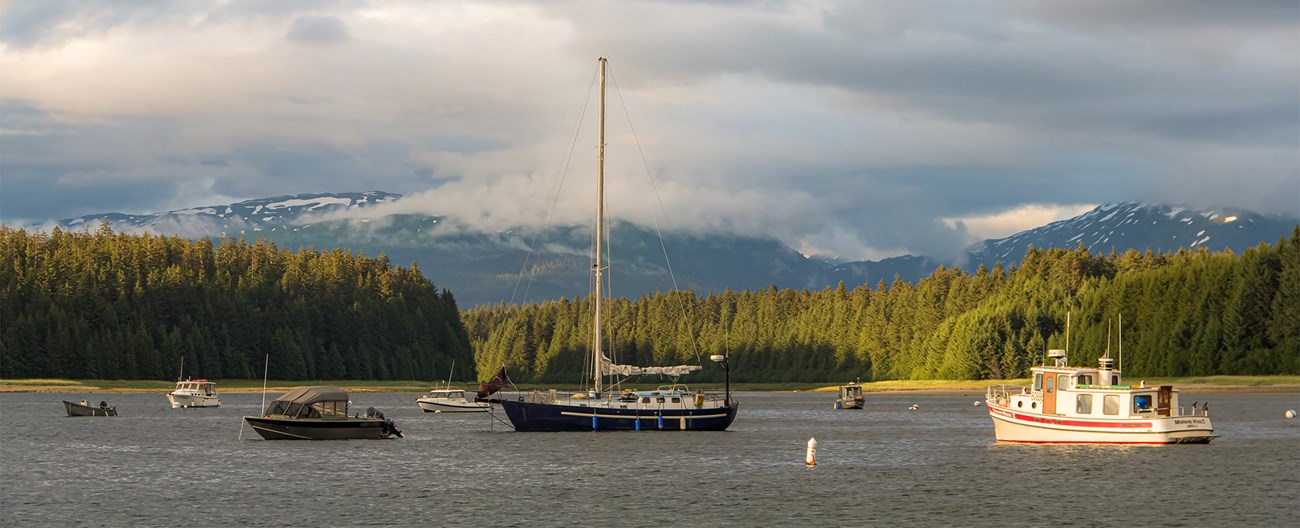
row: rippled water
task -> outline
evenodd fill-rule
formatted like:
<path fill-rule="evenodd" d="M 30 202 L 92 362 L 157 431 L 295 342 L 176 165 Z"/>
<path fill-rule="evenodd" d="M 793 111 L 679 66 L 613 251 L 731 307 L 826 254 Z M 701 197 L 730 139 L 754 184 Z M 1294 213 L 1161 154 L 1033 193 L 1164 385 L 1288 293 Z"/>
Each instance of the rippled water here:
<path fill-rule="evenodd" d="M 1300 409 L 1300 395 L 1212 396 L 1212 417 L 1220 438 L 1208 445 L 1145 447 L 998 445 L 984 408 L 971 405 L 977 396 L 868 395 L 866 411 L 832 411 L 833 393 L 744 393 L 739 417 L 728 432 L 515 433 L 487 415 L 424 414 L 415 404 L 416 394 L 352 394 L 354 406 L 380 408 L 406 435 L 406 439 L 310 442 L 264 441 L 247 429 L 239 440 L 241 415 L 257 412 L 259 394 L 224 394 L 219 409 L 171 410 L 162 394 L 0 394 L 0 526 L 359 526 L 546 526 L 603 524 L 624 527 L 690 524 L 705 526 L 1248 526 L 1291 525 L 1300 513 L 1300 420 L 1283 420 L 1285 409 Z M 65 418 L 61 399 L 115 403 L 121 415 L 115 418 Z M 818 438 L 818 467 L 804 468 L 804 450 L 809 436 Z"/>

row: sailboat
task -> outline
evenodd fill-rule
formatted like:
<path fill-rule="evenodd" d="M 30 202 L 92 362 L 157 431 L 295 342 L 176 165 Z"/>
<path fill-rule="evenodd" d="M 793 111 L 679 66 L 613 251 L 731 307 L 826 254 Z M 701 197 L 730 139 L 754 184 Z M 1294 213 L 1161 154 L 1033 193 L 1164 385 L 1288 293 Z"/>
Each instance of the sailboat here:
<path fill-rule="evenodd" d="M 730 397 L 728 357 L 714 354 L 710 359 L 720 364 L 726 373 L 726 391 L 722 394 L 694 391 L 675 382 L 680 376 L 704 368 L 698 365 L 647 367 L 614 364 L 602 351 L 602 293 L 603 273 L 607 268 L 604 259 L 604 172 L 605 152 L 606 58 L 601 56 L 598 60 L 600 92 L 597 135 L 596 217 L 594 239 L 595 259 L 592 268 L 594 283 L 592 358 L 593 385 L 590 391 L 564 395 L 555 390 L 545 393 L 534 391 L 529 395 L 513 399 L 502 398 L 483 400 L 500 387 L 502 374 L 482 386 L 478 400 L 499 403 L 516 431 L 601 431 L 605 430 L 672 431 L 698 430 L 719 431 L 727 429 L 736 417 L 739 404 Z M 647 391 L 627 391 L 607 390 L 602 385 L 604 376 L 623 377 L 659 374 L 674 380 L 674 384 Z"/>

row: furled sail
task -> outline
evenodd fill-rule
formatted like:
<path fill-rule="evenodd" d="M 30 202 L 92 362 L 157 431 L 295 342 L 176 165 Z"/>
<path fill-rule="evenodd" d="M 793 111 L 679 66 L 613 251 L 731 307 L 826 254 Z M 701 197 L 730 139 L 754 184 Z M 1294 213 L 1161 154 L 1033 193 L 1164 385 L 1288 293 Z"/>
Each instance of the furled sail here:
<path fill-rule="evenodd" d="M 608 375 L 630 376 L 639 375 L 652 375 L 656 374 L 676 377 L 702 369 L 704 367 L 697 365 L 688 365 L 643 367 L 628 365 L 615 364 L 607 357 L 602 356 L 603 374 Z"/>

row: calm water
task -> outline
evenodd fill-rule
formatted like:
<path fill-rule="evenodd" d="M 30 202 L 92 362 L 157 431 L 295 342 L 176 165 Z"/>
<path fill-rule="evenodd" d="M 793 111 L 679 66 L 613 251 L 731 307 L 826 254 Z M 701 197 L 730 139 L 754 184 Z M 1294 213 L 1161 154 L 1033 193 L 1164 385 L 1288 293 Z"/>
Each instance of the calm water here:
<path fill-rule="evenodd" d="M 219 409 L 171 410 L 162 394 L 0 394 L 0 526 L 355 526 L 526 526 L 597 525 L 632 527 L 690 523 L 705 526 L 1290 526 L 1300 514 L 1300 420 L 1284 420 L 1285 409 L 1300 409 L 1300 395 L 1209 396 L 1218 439 L 1205 446 L 1132 447 L 996 445 L 985 408 L 971 405 L 977 396 L 868 395 L 867 411 L 832 411 L 833 393 L 745 393 L 739 418 L 727 433 L 515 433 L 487 415 L 423 414 L 415 404 L 416 394 L 354 394 L 354 406 L 380 408 L 407 436 L 385 441 L 267 442 L 246 429 L 239 441 L 241 416 L 258 410 L 260 394 L 225 394 Z M 115 403 L 122 416 L 115 418 L 65 418 L 61 399 Z M 806 470 L 803 451 L 810 435 L 819 440 L 818 467 Z"/>

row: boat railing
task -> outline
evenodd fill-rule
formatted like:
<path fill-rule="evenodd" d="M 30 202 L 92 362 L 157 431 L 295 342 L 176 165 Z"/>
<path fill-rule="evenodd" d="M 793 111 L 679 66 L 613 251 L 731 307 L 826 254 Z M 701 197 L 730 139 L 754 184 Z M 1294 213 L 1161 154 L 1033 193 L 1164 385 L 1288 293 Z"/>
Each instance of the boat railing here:
<path fill-rule="evenodd" d="M 996 401 L 1000 405 L 1007 405 L 1013 395 L 1023 395 L 1030 394 L 1030 389 L 1028 386 L 1016 385 L 994 385 L 988 387 L 986 393 L 986 401 Z"/>
<path fill-rule="evenodd" d="M 1182 406 L 1178 406 L 1178 416 L 1196 416 L 1209 417 L 1208 408 L 1208 402 L 1206 405 L 1202 406 L 1195 404 L 1191 407 L 1191 413 L 1187 412 L 1188 407 Z"/>

